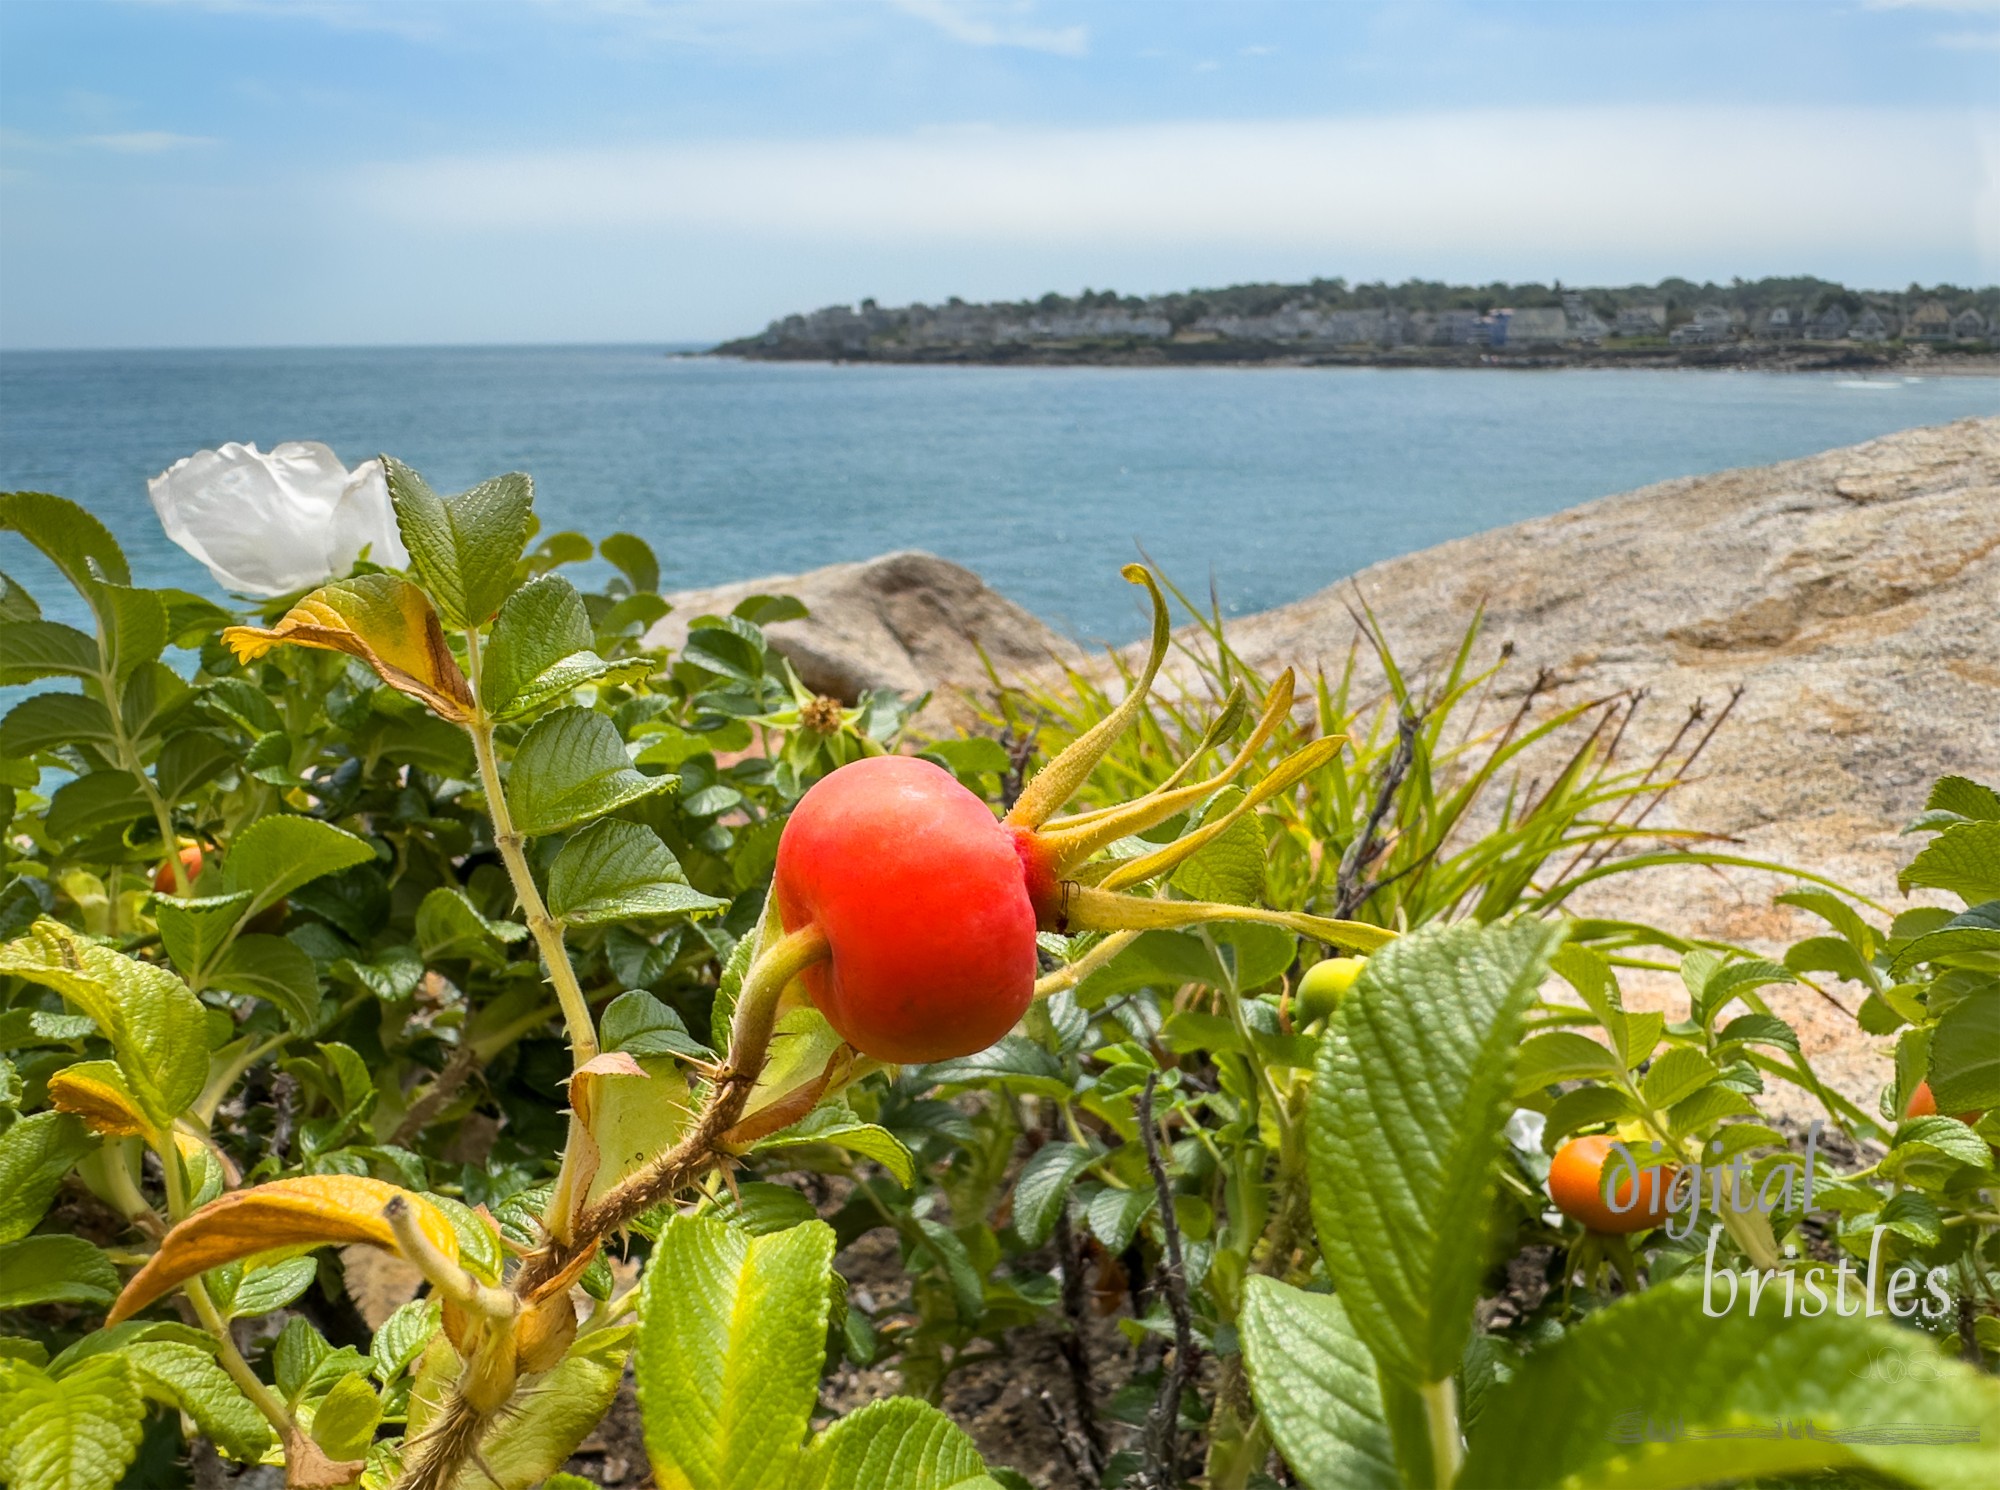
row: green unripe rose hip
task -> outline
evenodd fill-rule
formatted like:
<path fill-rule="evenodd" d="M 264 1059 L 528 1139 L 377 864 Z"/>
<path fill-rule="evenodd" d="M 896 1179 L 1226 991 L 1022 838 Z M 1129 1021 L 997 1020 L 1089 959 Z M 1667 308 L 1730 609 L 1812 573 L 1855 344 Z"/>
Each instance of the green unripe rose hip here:
<path fill-rule="evenodd" d="M 1330 1016 L 1354 984 L 1366 964 L 1366 959 L 1358 957 L 1337 957 L 1320 961 L 1307 970 L 1299 983 L 1296 996 L 1300 1012 L 1300 1022 L 1309 1024 Z"/>

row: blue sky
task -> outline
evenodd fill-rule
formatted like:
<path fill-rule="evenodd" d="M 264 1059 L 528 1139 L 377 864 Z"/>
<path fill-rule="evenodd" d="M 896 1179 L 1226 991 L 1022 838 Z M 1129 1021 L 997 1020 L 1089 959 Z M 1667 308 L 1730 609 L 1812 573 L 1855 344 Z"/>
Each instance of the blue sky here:
<path fill-rule="evenodd" d="M 1558 278 L 1574 283 L 1812 272 L 1870 285 L 2000 279 L 2000 0 L 1307 3 L 1083 0 L 0 0 L 0 346 L 65 347 L 712 339 L 755 329 L 777 313 L 839 301 L 1014 297 L 1108 285 L 1136 292 L 1268 278 Z"/>

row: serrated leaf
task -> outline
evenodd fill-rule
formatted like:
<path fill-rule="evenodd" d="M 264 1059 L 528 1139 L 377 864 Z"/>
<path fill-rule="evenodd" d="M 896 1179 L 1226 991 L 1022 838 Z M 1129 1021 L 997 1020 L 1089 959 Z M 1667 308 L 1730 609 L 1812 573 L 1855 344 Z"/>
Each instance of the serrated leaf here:
<path fill-rule="evenodd" d="M 341 580 L 312 592 L 286 613 L 273 628 L 230 626 L 221 635 L 240 662 L 250 663 L 280 645 L 296 645 L 339 652 L 358 658 L 394 689 L 419 700 L 441 718 L 461 724 L 472 718 L 473 702 L 470 689 L 446 641 L 437 615 L 420 589 L 395 575 L 377 573 Z"/>
<path fill-rule="evenodd" d="M 1149 1184 L 1143 1188 L 1115 1189 L 1107 1186 L 1092 1197 L 1086 1213 L 1090 1230 L 1112 1256 L 1120 1255 L 1130 1246 L 1144 1217 L 1157 1205 L 1157 1192 Z"/>
<path fill-rule="evenodd" d="M 228 895 L 182 898 L 156 893 L 150 907 L 168 955 L 184 976 L 193 977 L 201 972 L 230 938 L 252 900 L 252 892 L 245 890 Z"/>
<path fill-rule="evenodd" d="M 1191 899 L 1245 905 L 1259 903 L 1263 898 L 1266 874 L 1266 846 L 1261 826 L 1253 812 L 1240 818 L 1188 858 L 1173 874 L 1169 883 Z M 1204 812 L 1201 824 L 1190 824 L 1190 830 L 1219 819 L 1242 802 L 1246 794 L 1241 787 L 1229 787 L 1217 793 Z"/>
<path fill-rule="evenodd" d="M 1753 1315 L 1742 1302 L 1721 1318 L 1704 1317 L 1699 1276 L 1655 1287 L 1590 1315 L 1558 1343 L 1531 1355 L 1511 1381 L 1491 1391 L 1471 1429 L 1461 1485 L 1590 1486 L 1592 1490 L 1660 1490 L 1804 1475 L 1821 1470 L 1860 1470 L 1923 1490 L 1976 1490 L 2000 1476 L 2000 1385 L 1931 1352 L 1919 1334 L 1881 1322 L 1833 1315 L 1787 1317 L 1769 1296 Z M 1909 1443 L 1914 1427 L 1968 1429 L 1972 1442 Z M 1921 1357 L 1924 1369 L 1892 1374 L 1870 1368 L 1877 1360 Z M 1649 1435 L 1649 1422 L 1674 1430 Z"/>
<path fill-rule="evenodd" d="M 753 1238 L 719 1221 L 676 1216 L 661 1233 L 646 1272 L 639 1313 L 638 1393 L 648 1450 L 660 1490 L 783 1490 L 795 1467 L 817 1394 L 830 1306 L 828 1284 L 835 1239 L 831 1228 L 816 1220 L 773 1235 Z"/>
<path fill-rule="evenodd" d="M 132 1367 L 142 1394 L 188 1414 L 202 1434 L 240 1462 L 255 1463 L 276 1440 L 264 1418 L 218 1363 L 212 1349 L 177 1339 L 143 1339 L 126 1345 L 121 1352 Z"/>
<path fill-rule="evenodd" d="M 1944 828 L 1898 876 L 1899 889 L 1921 886 L 1938 889 L 1958 895 L 1969 904 L 2000 898 L 2000 820 L 1967 821 Z"/>
<path fill-rule="evenodd" d="M 415 471 L 386 454 L 382 460 L 402 540 L 416 569 L 448 626 L 458 631 L 480 626 L 493 616 L 513 588 L 516 566 L 527 540 L 533 504 L 533 481 L 523 473 L 511 473 L 485 481 L 453 497 L 439 497 Z"/>
<path fill-rule="evenodd" d="M 594 653 L 595 638 L 582 598 L 566 578 L 546 574 L 518 588 L 500 608 L 482 668 L 479 693 L 485 708 L 497 719 L 514 717 L 566 696 L 577 687 L 614 675 L 622 679 L 646 675 L 653 663 L 641 658 L 610 662 Z"/>
<path fill-rule="evenodd" d="M 115 1353 L 92 1356 L 58 1379 L 22 1361 L 0 1361 L 0 1477 L 14 1490 L 113 1490 L 136 1452 L 144 1429 L 144 1404 L 130 1364 Z"/>
<path fill-rule="evenodd" d="M 1038 1247 L 1048 1239 L 1076 1180 L 1094 1157 L 1090 1150 L 1070 1142 L 1059 1141 L 1046 1144 L 1029 1158 L 1021 1171 L 1014 1192 L 1012 1217 L 1015 1231 L 1029 1247 Z"/>
<path fill-rule="evenodd" d="M 414 922 L 419 954 L 426 964 L 449 959 L 466 959 L 497 969 L 508 961 L 507 946 L 524 940 L 528 934 L 525 926 L 512 922 L 489 920 L 478 911 L 463 890 L 439 885 L 428 892 L 420 905 Z"/>
<path fill-rule="evenodd" d="M 1909 1120 L 1898 1127 L 1891 1145 L 1891 1157 L 1911 1147 L 1928 1148 L 1956 1161 L 1982 1168 L 1991 1168 L 1990 1153 L 1984 1141 L 1961 1119 L 1941 1114 L 1935 1114 Z"/>
<path fill-rule="evenodd" d="M 1694 1133 L 1727 1116 L 1756 1116 L 1757 1110 L 1744 1093 L 1718 1083 L 1701 1088 L 1671 1106 L 1668 1113 L 1670 1130 L 1677 1138 Z"/>
<path fill-rule="evenodd" d="M 900 1397 L 873 1402 L 833 1423 L 815 1438 L 800 1470 L 798 1490 L 851 1490 L 855 1487 L 880 1487 L 884 1490 L 973 1490 L 981 1485 L 992 1486 L 980 1454 L 968 1435 L 935 1407 L 912 1398 Z"/>
<path fill-rule="evenodd" d="M 0 685 L 20 685 L 50 677 L 92 678 L 97 675 L 100 659 L 94 639 L 85 633 L 60 623 L 34 620 L 0 623 Z"/>
<path fill-rule="evenodd" d="M 253 897 L 241 915 L 245 920 L 316 878 L 374 860 L 374 850 L 361 838 L 318 819 L 288 815 L 275 815 L 259 819 L 236 837 L 224 862 L 224 888 L 230 894 L 249 891 Z"/>
<path fill-rule="evenodd" d="M 649 827 L 609 818 L 591 824 L 569 838 L 549 870 L 548 901 L 551 914 L 574 926 L 651 916 L 712 913 L 726 909 L 729 902 L 700 893 L 689 884 L 675 856 Z"/>
<path fill-rule="evenodd" d="M 1937 780 L 1931 788 L 1926 804 L 1927 812 L 1948 814 L 1952 817 L 1972 821 L 1987 821 L 2000 820 L 2000 792 L 1960 776 L 1948 775 Z"/>
<path fill-rule="evenodd" d="M 905 1189 L 913 1185 L 915 1174 L 914 1160 L 906 1146 L 885 1128 L 858 1120 L 842 1103 L 819 1106 L 793 1125 L 757 1142 L 757 1152 L 776 1151 L 805 1145 L 828 1144 L 882 1164 Z"/>
<path fill-rule="evenodd" d="M 1990 988 L 1966 997 L 1948 1009 L 1938 1021 L 1930 1046 L 1927 1078 L 1940 1111 L 1959 1112 L 2000 1108 L 2000 989 Z"/>
<path fill-rule="evenodd" d="M 80 1121 L 59 1112 L 43 1112 L 20 1118 L 0 1135 L 0 1244 L 10 1243 L 28 1235 L 40 1221 L 72 1166 L 97 1146 Z"/>
<path fill-rule="evenodd" d="M 382 1417 L 382 1401 L 360 1372 L 350 1372 L 337 1381 L 320 1400 L 312 1419 L 312 1437 L 331 1459 L 350 1461 L 365 1457 Z"/>
<path fill-rule="evenodd" d="M 1542 1088 L 1562 1082 L 1592 1077 L 1611 1077 L 1620 1074 L 1622 1067 L 1617 1057 L 1603 1045 L 1575 1031 L 1559 1030 L 1529 1038 L 1520 1048 L 1515 1078 L 1515 1095 L 1525 1096 Z"/>
<path fill-rule="evenodd" d="M 1006 1036 L 985 1050 L 966 1056 L 910 1069 L 910 1077 L 928 1084 L 993 1086 L 1003 1090 L 1061 1098 L 1070 1094 L 1071 1087 L 1056 1056 L 1027 1037 L 1019 1034 Z"/>
<path fill-rule="evenodd" d="M 47 1302 L 102 1306 L 112 1298 L 119 1285 L 117 1270 L 95 1245 L 78 1236 L 54 1234 L 27 1237 L 0 1246 L 0 1309 L 26 1308 Z"/>
<path fill-rule="evenodd" d="M 1348 1305 L 1350 1318 L 1385 1372 L 1413 1386 L 1442 1379 L 1455 1371 L 1467 1335 L 1484 1255 L 1484 1230 L 1494 1191 L 1521 1023 L 1562 934 L 1555 928 L 1525 918 L 1499 927 L 1424 927 L 1378 951 L 1329 1023 L 1310 1092 L 1308 1144 L 1313 1211 L 1329 1272 Z"/>
<path fill-rule="evenodd" d="M 1656 1109 L 1668 1108 L 1707 1085 L 1719 1074 L 1718 1068 L 1703 1052 L 1692 1047 L 1678 1046 L 1661 1053 L 1641 1081 L 1640 1090 L 1645 1103 Z"/>
<path fill-rule="evenodd" d="M 207 980 L 210 985 L 231 993 L 259 998 L 277 1008 L 295 1033 L 309 1033 L 318 1026 L 321 993 L 313 958 L 290 941 L 275 935 L 256 934 L 237 938 L 216 963 Z"/>
<path fill-rule="evenodd" d="M 395 1235 L 382 1211 L 391 1199 L 400 1199 L 411 1208 L 424 1234 L 449 1257 L 459 1257 L 457 1233 L 446 1215 L 428 1200 L 397 1186 L 362 1176 L 328 1175 L 282 1179 L 227 1193 L 183 1219 L 166 1235 L 153 1257 L 128 1283 L 106 1321 L 116 1325 L 188 1278 L 221 1265 L 280 1248 L 362 1242 L 396 1252 Z"/>
<path fill-rule="evenodd" d="M 151 817 L 151 805 L 138 778 L 123 769 L 100 770 L 71 780 L 55 791 L 42 823 L 50 836 L 58 841 L 67 841 L 107 828 L 118 827 Z"/>
<path fill-rule="evenodd" d="M 0 492 L 0 531 L 14 531 L 38 548 L 76 589 L 99 580 L 128 586 L 132 577 L 121 548 L 106 526 L 82 506 L 66 498 L 38 491 Z"/>
<path fill-rule="evenodd" d="M 118 749 L 118 735 L 105 705 L 83 694 L 51 693 L 35 694 L 14 707 L 0 722 L 0 754 L 24 758 L 60 745 L 92 745 L 109 755 Z"/>
<path fill-rule="evenodd" d="M 1338 1297 L 1309 1293 L 1255 1273 L 1247 1281 L 1239 1329 L 1254 1400 L 1290 1468 L 1308 1490 L 1403 1490 L 1382 1407 L 1373 1357 L 1354 1330 Z"/>
<path fill-rule="evenodd" d="M 205 731 L 185 729 L 169 738 L 161 748 L 153 768 L 156 787 L 163 801 L 171 806 L 185 802 L 197 791 L 239 763 L 240 756 L 228 743 Z"/>
<path fill-rule="evenodd" d="M 518 830 L 531 836 L 555 832 L 601 816 L 651 794 L 677 786 L 677 776 L 648 777 L 634 769 L 615 725 L 606 715 L 573 706 L 542 717 L 529 730 L 517 750 L 505 790 Z"/>
<path fill-rule="evenodd" d="M 1559 1140 L 1584 1128 L 1621 1120 L 1634 1114 L 1633 1104 L 1623 1091 L 1609 1086 L 1585 1086 L 1557 1098 L 1546 1119 L 1542 1141 L 1543 1150 L 1552 1153 Z"/>
<path fill-rule="evenodd" d="M 714 1052 L 694 1039 L 678 1013 L 645 990 L 632 990 L 618 996 L 605 1009 L 600 1019 L 600 1034 L 605 1049 L 623 1051 L 637 1057 L 673 1054 L 703 1060 L 713 1059 Z"/>
<path fill-rule="evenodd" d="M 688 1126 L 692 1115 L 687 1079 L 669 1058 L 656 1057 L 640 1062 L 624 1052 L 607 1052 L 592 1063 L 626 1062 L 633 1068 L 629 1073 L 581 1068 L 572 1076 L 570 1103 L 595 1149 L 584 1160 L 588 1180 L 584 1200 L 591 1202 L 675 1144 Z"/>
<path fill-rule="evenodd" d="M 112 1045 L 128 1087 L 158 1130 L 165 1130 L 198 1096 L 207 1077 L 207 1017 L 200 1002 L 174 973 L 87 941 L 59 923 L 45 918 L 36 922 L 27 936 L 0 947 L 0 974 L 10 974 L 52 988 L 94 1020 Z"/>
<path fill-rule="evenodd" d="M 227 1311 L 231 1317 L 256 1317 L 271 1313 L 293 1302 L 311 1285 L 317 1275 L 318 1261 L 310 1256 L 286 1259 L 263 1266 L 251 1267 L 241 1272 L 227 1305 Z"/>
<path fill-rule="evenodd" d="M 1924 963 L 1952 966 L 2000 968 L 2000 899 L 1972 907 L 1913 938 L 1896 953 L 1891 970 L 1899 975 L 1913 966 Z"/>
<path fill-rule="evenodd" d="M 1140 988 L 1176 989 L 1188 983 L 1221 984 L 1224 976 L 1207 944 L 1197 935 L 1172 931 L 1147 931 L 1076 987 L 1078 1003 L 1086 1010 L 1098 1009 L 1116 997 Z"/>
<path fill-rule="evenodd" d="M 1730 1021 L 1717 1035 L 1720 1043 L 1738 1042 L 1768 1045 L 1797 1052 L 1800 1048 L 1796 1032 L 1783 1020 L 1774 1015 L 1758 1014 L 1746 1014 Z"/>

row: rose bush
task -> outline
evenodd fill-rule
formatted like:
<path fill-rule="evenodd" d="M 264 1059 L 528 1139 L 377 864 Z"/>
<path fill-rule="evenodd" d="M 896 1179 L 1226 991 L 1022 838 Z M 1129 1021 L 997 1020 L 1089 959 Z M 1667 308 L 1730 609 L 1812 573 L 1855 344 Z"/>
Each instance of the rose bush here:
<path fill-rule="evenodd" d="M 1901 1116 L 1924 1081 L 1945 1113 L 1991 1110 L 1996 799 L 1967 781 L 1940 784 L 1911 881 L 1964 895 L 1965 911 L 1913 912 L 1880 930 L 1873 907 L 1809 880 L 1788 898 L 1833 928 L 1778 964 L 1643 926 L 1564 915 L 1571 894 L 1600 876 L 1725 856 L 1635 825 L 1689 763 L 1619 760 L 1621 701 L 1485 721 L 1492 680 L 1458 657 L 1420 688 L 1382 651 L 1388 695 L 1251 675 L 1217 626 L 1186 693 L 1155 690 L 1169 628 L 1157 589 L 1153 648 L 1114 702 L 1089 678 L 1003 700 L 991 735 L 912 740 L 909 699 L 815 700 L 761 635 L 798 605 L 766 595 L 693 622 L 675 655 L 642 644 L 666 605 L 645 543 L 538 531 L 525 476 L 448 497 L 388 459 L 383 478 L 406 556 L 241 618 L 183 592 L 143 589 L 90 514 L 43 494 L 0 495 L 0 529 L 40 548 L 91 607 L 93 632 L 60 626 L 0 576 L 0 683 L 55 680 L 0 725 L 0 1477 L 24 1490 L 180 1486 L 185 1444 L 282 1467 L 292 1486 L 580 1486 L 558 1472 L 633 1371 L 655 1481 L 700 1490 L 1021 1490 L 944 1412 L 964 1376 L 1052 1334 L 1068 1381 L 1044 1395 L 1075 1483 L 1244 1490 L 1285 1472 L 1304 1486 L 1678 1484 L 1832 1470 L 1925 1488 L 1990 1479 L 2000 1400 L 1969 1364 L 1997 1346 L 1991 1117 Z M 1861 1156 L 1771 1212 L 1727 1216 L 1708 1253 L 1668 1225 L 1607 1237 L 1567 1221 L 1550 1196 L 1550 1153 L 1575 1135 L 1622 1140 L 1676 1168 L 1741 1158 L 1753 1188 L 1794 1154 L 1754 1101 L 1774 1081 L 1812 1095 Z M 1698 1274 L 1869 1251 L 1945 1272 L 1958 1304 L 1949 1322 L 1702 1316 Z M 1759 990 L 1828 971 L 1867 990 L 1860 1021 L 1898 1043 L 1879 1118 L 1829 1094 Z M 821 1400 L 829 1371 L 892 1366 L 906 1394 L 836 1417 Z M 1628 966 L 1678 968 L 1689 1018 L 1628 1010 L 1618 982 Z M 893 1240 L 901 1291 L 850 1290 L 835 1255 L 870 1234 Z M 1922 1394 L 1854 1385 L 1884 1349 L 1923 1352 Z M 984 880 L 909 864 L 941 801 L 945 858 L 971 844 Z M 1580 740 L 1534 792 L 1510 775 L 1569 730 Z M 1635 1404 L 1696 1430 L 1662 1445 L 1625 1423 Z M 1883 1412 L 1963 1441 L 1869 1438 Z M 911 1021 L 944 1026 L 936 1051 L 889 1048 Z M 586 593 L 560 571 L 600 555 L 616 576 Z M 1744 1437 L 1765 1419 L 1810 1420 L 1825 1432 Z"/>

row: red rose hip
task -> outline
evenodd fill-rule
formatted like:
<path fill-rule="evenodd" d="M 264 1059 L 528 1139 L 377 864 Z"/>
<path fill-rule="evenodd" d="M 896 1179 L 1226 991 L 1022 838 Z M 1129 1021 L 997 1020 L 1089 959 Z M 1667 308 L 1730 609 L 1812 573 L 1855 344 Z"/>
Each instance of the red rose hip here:
<path fill-rule="evenodd" d="M 829 956 L 800 974 L 816 1005 L 846 1042 L 867 1056 L 890 1062 L 926 1062 L 966 1055 L 990 1046 L 1010 1030 L 1029 1006 L 1037 973 L 1036 922 L 1017 834 L 995 819 L 987 805 L 937 765 L 910 757 L 882 756 L 849 763 L 815 784 L 799 802 L 780 841 L 774 879 L 778 916 L 787 933 L 817 924 L 827 940 Z"/>

